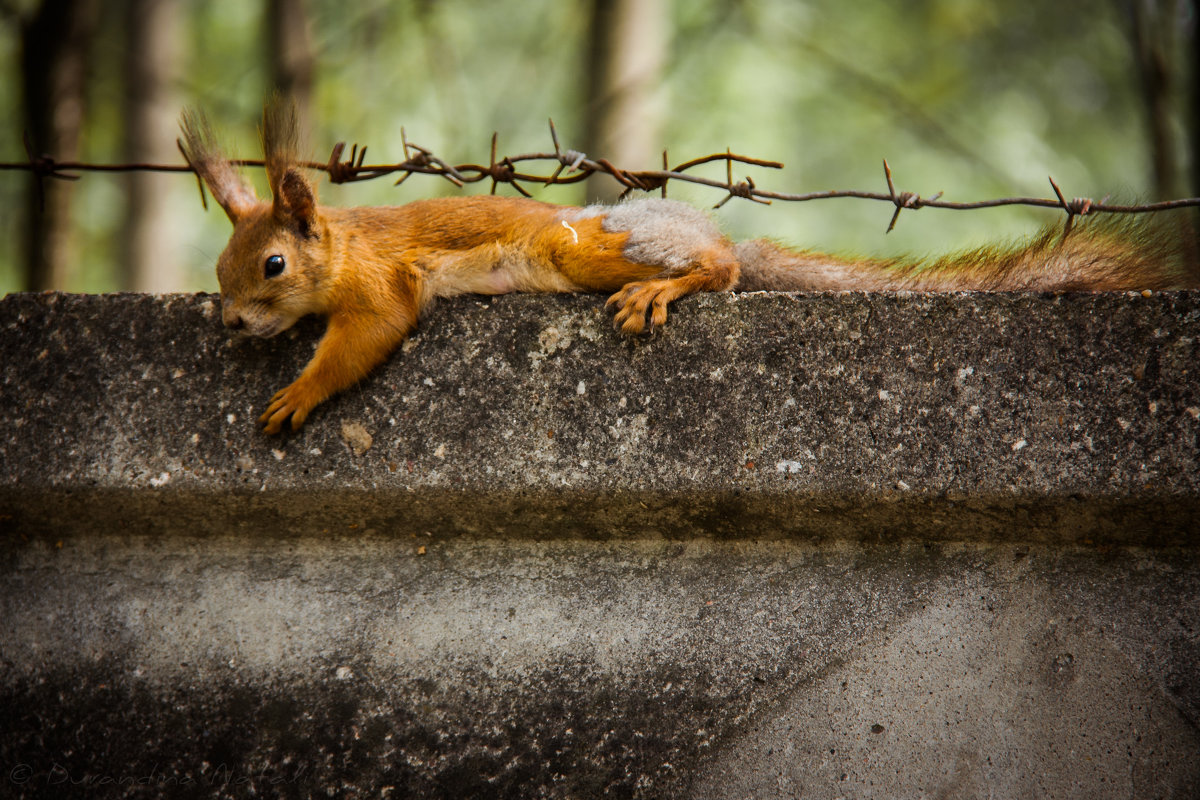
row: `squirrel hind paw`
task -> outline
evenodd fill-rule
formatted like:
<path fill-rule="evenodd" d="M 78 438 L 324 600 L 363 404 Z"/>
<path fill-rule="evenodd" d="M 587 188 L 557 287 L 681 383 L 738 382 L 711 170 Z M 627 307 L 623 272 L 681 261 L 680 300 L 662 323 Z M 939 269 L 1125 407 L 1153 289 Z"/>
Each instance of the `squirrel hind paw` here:
<path fill-rule="evenodd" d="M 636 335 L 665 324 L 668 316 L 667 306 L 671 301 L 688 292 L 679 287 L 676 281 L 669 279 L 636 282 L 628 284 L 608 299 L 606 306 L 615 308 L 614 325 L 627 335 Z"/>

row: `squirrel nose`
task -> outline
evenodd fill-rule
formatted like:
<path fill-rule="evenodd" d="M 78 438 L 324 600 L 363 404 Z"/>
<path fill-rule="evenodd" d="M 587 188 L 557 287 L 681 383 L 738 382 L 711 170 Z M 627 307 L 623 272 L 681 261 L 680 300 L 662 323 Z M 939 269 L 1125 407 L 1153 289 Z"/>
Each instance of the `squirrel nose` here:
<path fill-rule="evenodd" d="M 239 330 L 245 327 L 245 322 L 237 312 L 227 308 L 223 312 L 223 322 L 226 327 L 235 330 Z"/>

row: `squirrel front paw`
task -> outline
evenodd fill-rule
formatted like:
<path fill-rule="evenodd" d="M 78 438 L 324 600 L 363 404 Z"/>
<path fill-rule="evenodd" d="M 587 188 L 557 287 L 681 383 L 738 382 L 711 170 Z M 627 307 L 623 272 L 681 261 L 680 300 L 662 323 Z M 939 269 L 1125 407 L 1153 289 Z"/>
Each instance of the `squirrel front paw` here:
<path fill-rule="evenodd" d="M 607 300 L 606 307 L 617 306 L 613 324 L 624 333 L 632 335 L 640 334 L 645 330 L 648 316 L 651 328 L 665 324 L 667 317 L 667 304 L 687 292 L 673 279 L 659 279 L 629 283 Z"/>
<path fill-rule="evenodd" d="M 277 434 L 286 420 L 291 416 L 291 428 L 298 431 L 310 412 L 321 400 L 303 381 L 299 380 L 274 395 L 267 409 L 259 418 L 259 423 L 266 434 Z"/>

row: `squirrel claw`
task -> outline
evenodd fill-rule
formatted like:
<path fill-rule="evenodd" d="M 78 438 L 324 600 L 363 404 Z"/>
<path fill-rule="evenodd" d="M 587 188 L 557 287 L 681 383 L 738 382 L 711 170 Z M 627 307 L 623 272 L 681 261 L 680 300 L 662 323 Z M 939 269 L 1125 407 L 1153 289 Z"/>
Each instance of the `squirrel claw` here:
<path fill-rule="evenodd" d="M 672 280 L 665 279 L 630 283 L 609 298 L 605 306 L 616 306 L 617 310 L 614 319 L 614 326 L 626 334 L 635 335 L 665 324 L 668 315 L 667 308 L 669 302 L 681 294 Z"/>
<path fill-rule="evenodd" d="M 302 399 L 303 389 L 294 384 L 276 393 L 272 398 L 267 409 L 259 418 L 259 424 L 263 426 L 264 433 L 271 435 L 279 433 L 285 421 L 291 416 L 291 427 L 293 431 L 298 430 L 303 424 L 308 414 L 316 404 L 307 402 Z"/>

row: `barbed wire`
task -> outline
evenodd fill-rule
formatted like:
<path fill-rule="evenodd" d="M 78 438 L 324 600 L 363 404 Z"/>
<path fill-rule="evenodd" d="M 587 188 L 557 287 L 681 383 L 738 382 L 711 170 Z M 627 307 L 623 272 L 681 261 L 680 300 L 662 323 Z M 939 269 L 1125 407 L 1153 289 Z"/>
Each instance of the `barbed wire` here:
<path fill-rule="evenodd" d="M 735 182 L 733 172 L 735 163 L 781 171 L 783 163 L 737 154 L 730 149 L 670 166 L 664 149 L 662 170 L 624 170 L 604 158 L 592 158 L 580 151 L 562 148 L 552 119 L 549 124 L 554 151 L 525 153 L 497 158 L 498 134 L 492 133 L 489 164 L 468 163 L 451 165 L 429 149 L 408 140 L 403 127 L 401 133 L 404 161 L 392 164 L 365 164 L 367 147 L 354 144 L 345 160 L 346 142 L 337 142 L 325 162 L 301 161 L 298 166 L 326 173 L 333 184 L 351 183 L 400 174 L 394 185 L 400 185 L 415 173 L 439 176 L 458 187 L 490 180 L 492 194 L 504 183 L 525 197 L 532 196 L 522 184 L 561 185 L 579 183 L 599 174 L 611 177 L 624 187 L 621 198 L 635 191 L 660 191 L 665 198 L 669 181 L 707 186 L 727 193 L 713 208 L 719 208 L 735 197 L 769 205 L 773 201 L 798 202 L 840 198 L 890 202 L 895 208 L 886 231 L 892 231 L 904 209 L 938 208 L 956 210 L 971 210 L 1015 205 L 1059 209 L 1067 215 L 1064 234 L 1070 232 L 1074 218 L 1099 213 L 1124 214 L 1146 213 L 1200 206 L 1200 198 L 1188 198 L 1143 204 L 1108 204 L 1108 196 L 1098 202 L 1086 197 L 1067 200 L 1053 177 L 1049 178 L 1055 198 L 1013 197 L 969 202 L 942 201 L 943 191 L 927 198 L 910 191 L 897 191 L 888 160 L 883 161 L 887 192 L 848 190 L 790 193 L 760 189 L 750 176 Z M 40 179 L 78 180 L 81 172 L 122 172 L 143 171 L 177 173 L 196 172 L 189 164 L 161 164 L 139 163 L 99 164 L 76 161 L 59 161 L 48 155 L 35 155 L 26 136 L 26 161 L 0 163 L 0 171 L 29 171 Z M 726 166 L 726 180 L 720 181 L 688 172 L 697 167 L 722 160 Z M 524 171 L 518 166 L 533 162 L 553 162 L 556 166 L 548 175 Z M 229 159 L 238 167 L 264 167 L 263 159 Z M 205 197 L 203 184 L 197 176 L 203 201 Z"/>

